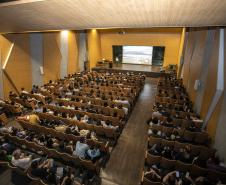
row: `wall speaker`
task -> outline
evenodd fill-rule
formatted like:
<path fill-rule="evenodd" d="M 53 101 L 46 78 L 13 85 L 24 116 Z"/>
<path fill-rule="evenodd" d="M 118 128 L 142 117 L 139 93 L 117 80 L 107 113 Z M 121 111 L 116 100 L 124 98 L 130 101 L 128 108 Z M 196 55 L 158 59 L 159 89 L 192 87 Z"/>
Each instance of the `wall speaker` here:
<path fill-rule="evenodd" d="M 44 71 L 43 66 L 40 66 L 40 74 L 43 75 L 44 75 Z"/>

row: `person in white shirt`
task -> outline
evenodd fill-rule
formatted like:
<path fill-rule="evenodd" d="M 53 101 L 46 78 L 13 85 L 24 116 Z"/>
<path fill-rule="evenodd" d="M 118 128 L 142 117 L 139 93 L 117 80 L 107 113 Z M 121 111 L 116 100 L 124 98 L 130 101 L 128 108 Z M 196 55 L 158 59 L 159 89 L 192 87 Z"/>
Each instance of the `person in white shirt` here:
<path fill-rule="evenodd" d="M 31 156 L 26 156 L 22 153 L 20 149 L 18 149 L 14 151 L 12 155 L 12 164 L 25 170 L 26 168 L 27 170 L 30 165 L 32 158 L 31 160 Z"/>
<path fill-rule="evenodd" d="M 87 123 L 89 118 L 88 115 L 83 115 L 85 116 L 81 118 L 81 122 Z"/>
<path fill-rule="evenodd" d="M 102 126 L 106 128 L 111 128 L 116 129 L 120 128 L 117 126 L 113 126 L 109 120 L 108 119 L 105 123 L 105 121 L 101 121 Z"/>
<path fill-rule="evenodd" d="M 76 115 L 74 115 L 74 117 L 72 119 L 77 121 L 78 119 Z"/>
<path fill-rule="evenodd" d="M 21 88 L 21 93 L 28 94 L 28 92 L 23 88 Z"/>
<path fill-rule="evenodd" d="M 86 152 L 89 148 L 89 147 L 85 142 L 85 138 L 83 137 L 79 140 L 81 141 L 77 141 L 75 148 L 74 152 L 73 150 L 73 155 L 83 158 L 87 157 L 86 156 Z"/>

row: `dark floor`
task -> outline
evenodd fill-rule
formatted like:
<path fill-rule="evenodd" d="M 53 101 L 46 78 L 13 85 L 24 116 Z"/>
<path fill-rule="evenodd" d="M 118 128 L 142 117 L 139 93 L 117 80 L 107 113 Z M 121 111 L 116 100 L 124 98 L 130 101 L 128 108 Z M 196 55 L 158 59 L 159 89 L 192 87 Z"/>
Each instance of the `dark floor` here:
<path fill-rule="evenodd" d="M 132 113 L 118 141 L 118 143 L 111 154 L 110 160 L 109 160 L 105 169 L 101 173 L 102 181 L 102 185 L 137 185 L 140 183 L 144 162 L 145 151 L 147 142 L 147 126 L 145 123 L 147 119 L 151 117 L 151 111 L 154 100 L 156 90 L 157 86 L 157 79 L 147 78 L 144 88 L 139 97 Z"/>

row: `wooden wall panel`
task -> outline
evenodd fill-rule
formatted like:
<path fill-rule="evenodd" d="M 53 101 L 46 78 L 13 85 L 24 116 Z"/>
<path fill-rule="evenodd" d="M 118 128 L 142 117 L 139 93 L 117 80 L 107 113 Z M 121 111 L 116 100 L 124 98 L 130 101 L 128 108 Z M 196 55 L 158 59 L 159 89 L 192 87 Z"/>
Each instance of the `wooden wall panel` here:
<path fill-rule="evenodd" d="M 183 75 L 183 83 L 187 89 L 188 87 L 189 89 L 189 85 L 188 81 L 189 83 L 190 71 L 190 64 L 192 56 L 192 53 L 195 46 L 195 33 L 193 32 L 188 32 L 187 37 L 188 37 L 187 40 L 184 56 L 184 60 Z"/>
<path fill-rule="evenodd" d="M 190 96 L 192 102 L 194 102 L 196 99 L 196 95 L 197 91 L 195 90 L 194 89 L 195 80 L 200 79 L 200 74 L 202 70 L 202 64 L 205 50 L 205 46 L 207 37 L 207 31 L 197 31 L 195 32 L 196 36 L 196 39 L 195 46 L 192 58 L 190 62 L 190 67 L 189 82 L 188 80 L 189 85 L 188 86 L 189 88 L 187 89 Z"/>
<path fill-rule="evenodd" d="M 216 91 L 217 77 L 218 58 L 219 46 L 219 30 L 216 30 L 215 36 L 213 44 L 214 44 L 213 49 L 211 55 L 208 72 L 207 79 L 207 85 L 204 93 L 202 105 L 200 115 L 202 116 L 200 117 L 205 117 L 208 111 L 210 105 L 212 101 L 212 97 L 213 98 Z"/>
<path fill-rule="evenodd" d="M 8 61 L 5 70 L 10 78 L 11 82 L 5 75 L 4 78 L 4 92 L 5 96 L 7 96 L 10 90 L 14 90 L 12 87 L 11 80 L 19 91 L 23 86 L 26 90 L 30 90 L 32 85 L 31 74 L 32 73 L 31 68 L 30 58 L 29 39 L 29 35 L 27 34 L 18 34 L 14 35 L 8 35 L 5 37 L 15 44 L 8 59 Z"/>
<path fill-rule="evenodd" d="M 44 64 L 44 83 L 46 83 L 50 80 L 56 80 L 60 78 L 60 69 L 61 55 L 59 47 L 59 35 L 60 33 L 56 32 L 58 33 L 43 33 L 43 52 L 44 60 L 43 58 Z"/>
<path fill-rule="evenodd" d="M 5 79 L 2 68 L 4 64 L 8 54 L 10 50 L 10 48 L 12 44 L 7 38 L 2 35 L 0 35 L 0 65 L 1 69 L 0 70 L 1 70 L 0 75 L 1 75 L 0 77 L 0 81 L 1 85 L 0 83 L 1 98 L 7 98 L 5 97 L 4 96 L 4 84 L 7 82 L 4 82 L 8 79 Z"/>
<path fill-rule="evenodd" d="M 12 36 L 11 35 L 7 36 L 9 37 L 9 39 L 7 39 L 7 37 L 2 35 L 0 37 L 2 38 L 0 40 L 1 44 L 0 48 L 1 50 L 1 55 L 2 67 L 5 61 L 11 46 L 12 42 L 9 40 L 10 39 L 12 40 Z"/>
<path fill-rule="evenodd" d="M 78 60 L 78 47 L 77 36 L 76 32 L 74 32 L 70 31 L 68 36 L 68 69 L 67 67 L 68 74 L 72 74 L 78 71 L 79 71 Z"/>
<path fill-rule="evenodd" d="M 119 32 L 101 33 L 101 58 L 109 59 L 112 60 L 112 46 L 115 45 L 131 45 L 152 46 L 165 46 L 164 66 L 166 66 L 170 64 L 178 64 L 179 51 L 180 47 L 181 36 L 181 32 L 172 33 L 168 33 L 166 28 L 165 32 L 140 32 L 135 33 L 131 32 L 125 32 L 127 33 L 123 35 L 117 33 Z"/>
<path fill-rule="evenodd" d="M 210 135 L 212 144 L 214 144 L 215 140 L 216 130 L 217 130 L 218 122 L 221 111 L 223 100 L 223 95 L 222 95 L 217 105 L 216 106 L 214 111 L 208 123 L 207 130 L 207 131 L 209 134 Z"/>
<path fill-rule="evenodd" d="M 90 69 L 96 66 L 97 61 L 101 59 L 101 48 L 100 35 L 98 31 L 94 29 L 88 32 L 88 52 L 89 62 L 89 66 L 88 66 Z M 105 48 L 108 49 L 110 48 Z M 104 57 L 103 55 L 102 58 Z M 110 49 L 111 51 L 111 48 Z"/>
<path fill-rule="evenodd" d="M 207 130 L 211 137 L 214 144 L 216 136 L 215 136 L 217 133 L 217 127 L 221 128 L 221 129 L 226 130 L 224 129 L 225 127 L 221 124 L 225 124 L 225 119 L 223 122 L 219 122 L 220 118 L 220 117 L 224 117 L 225 112 L 225 108 L 223 102 L 225 100 L 226 96 L 225 89 L 224 92 L 219 101 L 209 121 L 208 125 Z M 226 58 L 224 58 L 224 84 L 226 84 Z M 216 64 L 216 68 L 214 65 L 212 73 L 217 73 L 217 65 Z M 212 74 L 215 76 L 211 79 L 213 80 L 217 79 L 217 74 Z M 210 96 L 212 93 L 212 91 L 210 91 L 210 93 L 207 92 L 206 96 Z M 219 44 L 219 39 L 220 38 L 216 39 L 216 44 L 220 45 Z M 225 137 L 225 133 L 223 134 L 222 133 L 220 137 L 226 138 Z M 219 37 L 219 31 L 217 31 L 216 36 L 217 37 Z M 224 47 L 225 50 L 224 55 L 226 54 L 226 45 Z M 225 41 L 223 42 L 226 44 L 226 37 L 224 36 Z M 218 56 L 218 53 L 215 52 L 214 55 Z M 213 83 L 210 79 L 210 81 L 207 81 L 212 84 Z M 218 144 L 217 144 L 218 146 L 222 144 L 223 143 Z M 224 90 L 226 87 L 226 86 L 224 86 Z M 224 153 L 226 150 L 226 149 L 224 149 Z M 215 87 L 214 89 L 216 89 L 216 84 Z M 214 48 L 217 47 L 216 45 Z M 217 58 L 218 60 L 218 57 L 214 57 Z M 208 75 L 211 76 L 211 74 Z M 223 141 L 223 139 L 220 140 Z M 204 108 L 206 108 L 205 106 Z M 219 50 L 219 47 L 218 48 Z M 219 125 L 220 124 L 222 125 Z M 218 132 L 219 134 L 219 131 Z M 222 148 L 221 149 L 222 151 Z"/>

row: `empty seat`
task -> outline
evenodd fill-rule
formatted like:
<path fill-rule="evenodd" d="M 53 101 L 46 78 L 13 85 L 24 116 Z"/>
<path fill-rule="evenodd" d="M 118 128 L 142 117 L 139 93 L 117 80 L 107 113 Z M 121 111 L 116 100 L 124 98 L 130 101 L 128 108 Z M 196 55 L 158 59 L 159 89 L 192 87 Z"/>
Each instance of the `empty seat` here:
<path fill-rule="evenodd" d="M 191 170 L 191 176 L 194 178 L 201 176 L 206 176 L 208 172 L 208 169 L 203 168 L 196 165 L 192 165 Z"/>
<path fill-rule="evenodd" d="M 198 144 L 204 144 L 208 143 L 208 137 L 209 139 L 208 133 L 204 132 L 197 132 L 194 139 L 194 142 Z"/>
<path fill-rule="evenodd" d="M 162 138 L 161 140 L 161 138 L 157 138 L 152 136 L 150 136 L 148 140 L 148 146 L 154 146 L 152 145 L 161 143 Z"/>
<path fill-rule="evenodd" d="M 155 182 L 151 181 L 145 177 L 144 176 L 142 185 L 164 185 L 160 182 Z"/>
<path fill-rule="evenodd" d="M 176 160 L 170 160 L 166 158 L 162 157 L 161 160 L 160 164 L 162 168 L 163 167 L 164 169 L 173 170 L 174 169 L 176 164 Z"/>
<path fill-rule="evenodd" d="M 156 165 L 160 163 L 161 161 L 161 156 L 151 155 L 150 153 L 146 152 L 146 156 L 147 154 L 146 159 L 146 163 L 151 166 L 152 165 Z"/>
<path fill-rule="evenodd" d="M 189 172 L 192 166 L 191 164 L 184 163 L 178 160 L 177 159 L 175 169 L 178 171 L 186 173 L 187 172 Z"/>

